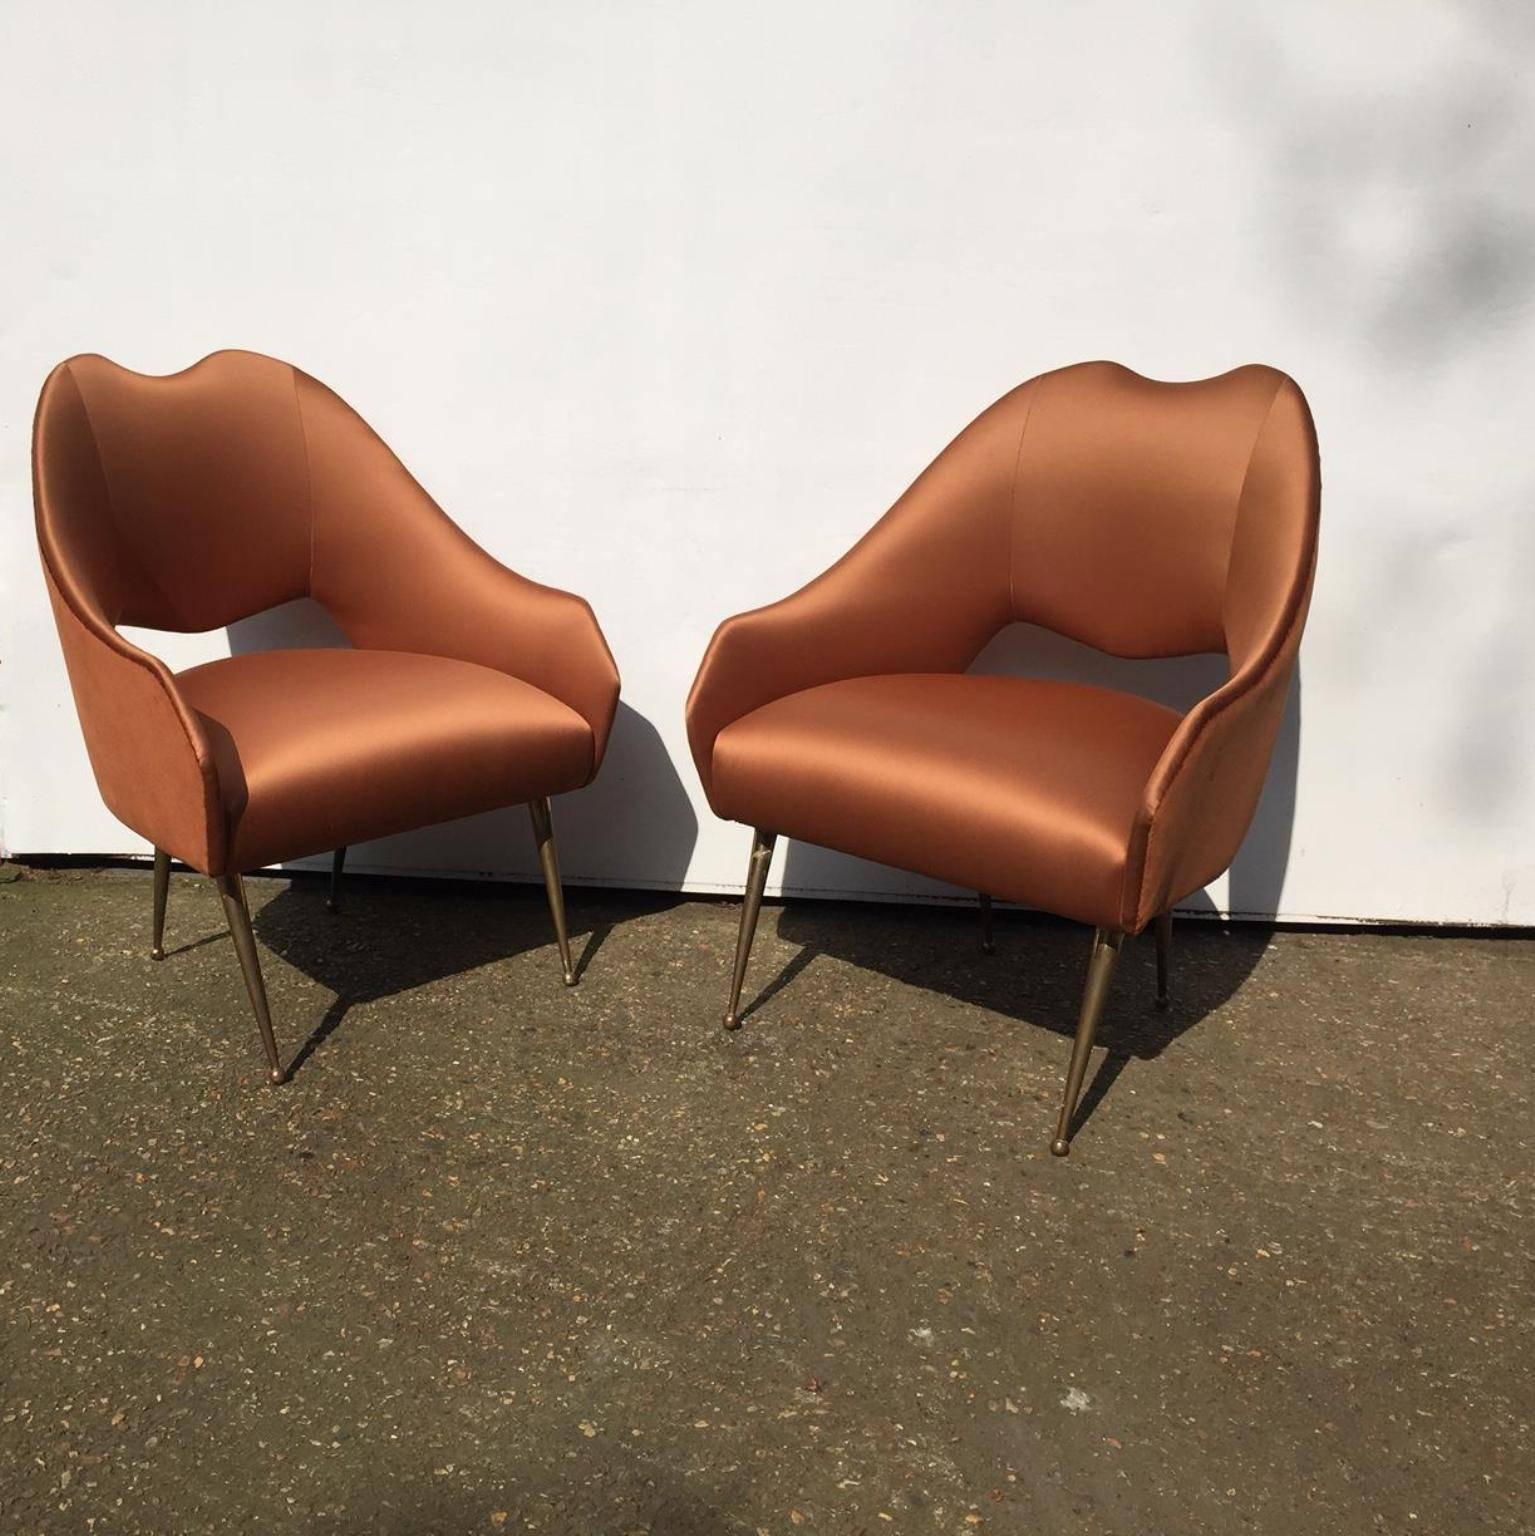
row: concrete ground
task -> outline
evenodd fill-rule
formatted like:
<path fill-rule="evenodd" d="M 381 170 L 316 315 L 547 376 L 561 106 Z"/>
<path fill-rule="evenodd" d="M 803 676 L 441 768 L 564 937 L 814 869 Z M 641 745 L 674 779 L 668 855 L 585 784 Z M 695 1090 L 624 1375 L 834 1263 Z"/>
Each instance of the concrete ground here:
<path fill-rule="evenodd" d="M 572 923 L 588 961 L 578 990 L 561 987 L 540 892 L 525 889 L 354 881 L 343 914 L 328 918 L 316 879 L 250 881 L 280 1042 L 302 1061 L 290 1086 L 270 1089 L 214 891 L 190 875 L 174 878 L 165 963 L 149 961 L 147 873 L 35 874 L 0 887 L 0 1532 L 428 1532 L 870 1533 L 1513 1532 L 1535 1528 L 1531 1064 L 1535 941 L 1179 928 L 1171 1012 L 1153 1011 L 1150 941 L 1126 950 L 1103 1034 L 1109 1050 L 1068 1162 L 1047 1155 L 1088 938 L 1066 925 L 1000 914 L 996 956 L 980 955 L 973 912 L 802 904 L 766 908 L 747 994 L 761 999 L 738 1036 L 717 1028 L 736 919 L 734 905 L 571 891 Z"/>

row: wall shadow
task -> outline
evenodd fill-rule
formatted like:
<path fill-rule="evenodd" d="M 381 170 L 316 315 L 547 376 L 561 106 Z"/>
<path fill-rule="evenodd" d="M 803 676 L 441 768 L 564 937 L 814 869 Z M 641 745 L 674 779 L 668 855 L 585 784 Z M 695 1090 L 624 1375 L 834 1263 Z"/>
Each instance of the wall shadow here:
<path fill-rule="evenodd" d="M 322 605 L 309 598 L 301 598 L 274 607 L 228 625 L 226 632 L 232 655 L 268 650 L 289 649 L 349 648 L 350 642 Z"/>
<path fill-rule="evenodd" d="M 1528 590 L 1535 567 L 1535 522 L 1526 515 L 1531 486 L 1506 472 L 1497 486 L 1474 474 L 1447 499 L 1438 492 L 1432 467 L 1444 462 L 1524 464 L 1523 425 L 1502 403 L 1523 397 L 1530 344 L 1530 299 L 1535 290 L 1535 216 L 1527 169 L 1535 152 L 1535 100 L 1526 85 L 1535 37 L 1535 9 L 1498 0 L 1452 0 L 1396 18 L 1390 8 L 1336 8 L 1324 51 L 1314 27 L 1294 25 L 1284 12 L 1206 1 L 1196 33 L 1213 99 L 1245 152 L 1265 255 L 1293 336 L 1324 336 L 1343 373 L 1312 379 L 1313 361 L 1295 364 L 1318 412 L 1325 474 L 1335 419 L 1350 423 L 1337 460 L 1351 515 L 1349 609 L 1332 647 L 1330 684 L 1367 689 L 1372 676 L 1410 672 L 1435 702 L 1436 726 L 1415 749 L 1437 804 L 1415 805 L 1507 845 L 1529 802 L 1527 766 L 1535 739 L 1535 714 L 1509 702 L 1530 697 Z M 1395 415 L 1374 426 L 1352 407 L 1361 395 L 1398 391 L 1418 430 L 1403 433 Z M 1510 853 L 1504 865 L 1504 920 L 1520 860 Z M 1396 461 L 1396 472 L 1377 476 L 1372 466 Z"/>
<path fill-rule="evenodd" d="M 798 896 L 910 896 L 912 877 L 828 850 L 791 841 L 781 856 L 783 904 L 763 917 L 800 953 L 747 997 L 746 1017 L 760 1012 L 822 954 L 1060 1034 L 1073 1035 L 1091 939 L 1085 927 L 998 905 L 996 954 L 982 956 L 975 894 L 933 880 L 918 883 L 932 904 L 836 906 Z M 1079 1106 L 1078 1125 L 1085 1122 L 1133 1058 L 1152 1059 L 1236 992 L 1262 958 L 1279 905 L 1292 841 L 1300 735 L 1300 673 L 1298 667 L 1255 818 L 1228 876 L 1226 912 L 1256 921 L 1229 928 L 1208 891 L 1199 891 L 1179 903 L 1173 950 L 1171 1006 L 1155 1009 L 1154 950 L 1149 934 L 1126 948 L 1098 1038 L 1106 1053 Z M 1116 659 L 1033 626 L 1013 625 L 984 650 L 972 671 L 1076 681 L 1134 692 L 1184 712 L 1227 678 L 1227 659 L 1213 655 L 1144 662 Z"/>
<path fill-rule="evenodd" d="M 1378 70 L 1319 68 L 1314 31 L 1287 24 L 1283 13 L 1207 2 L 1199 37 L 1208 77 L 1233 122 L 1257 144 L 1251 163 L 1268 218 L 1269 243 L 1292 310 L 1416 372 L 1431 371 L 1501 331 L 1535 284 L 1535 221 L 1524 173 L 1535 145 L 1535 110 L 1523 79 L 1535 31 L 1535 12 L 1495 0 L 1465 0 L 1444 9 L 1465 24 L 1445 27 L 1432 55 L 1421 50 L 1421 39 L 1392 37 L 1389 12 L 1340 18 L 1332 64 L 1359 47 L 1379 49 Z M 1506 354 L 1516 368 L 1522 355 L 1515 347 Z"/>

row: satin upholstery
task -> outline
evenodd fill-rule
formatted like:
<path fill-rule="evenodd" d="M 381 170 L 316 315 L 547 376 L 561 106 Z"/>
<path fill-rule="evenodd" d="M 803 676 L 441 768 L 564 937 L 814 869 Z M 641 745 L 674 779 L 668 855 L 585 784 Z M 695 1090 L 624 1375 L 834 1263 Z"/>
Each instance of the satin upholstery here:
<path fill-rule="evenodd" d="M 989 891 L 1008 889 L 1016 899 L 1089 921 L 1119 902 L 1126 847 L 1146 780 L 1178 723 L 1177 714 L 1154 703 L 1110 690 L 1035 679 L 932 673 L 853 678 L 790 694 L 727 726 L 714 745 L 720 814 L 772 827 L 792 826 L 802 839 L 852 854 L 878 848 L 881 861 Z"/>
<path fill-rule="evenodd" d="M 586 601 L 528 580 L 498 564 L 449 520 L 369 427 L 329 390 L 284 362 L 245 352 L 219 352 L 177 375 L 145 377 L 93 355 L 66 360 L 45 381 L 34 426 L 33 457 L 37 526 L 46 579 L 93 768 L 107 806 L 134 830 L 198 870 L 217 875 L 577 787 L 597 771 L 617 704 L 618 674 Z M 306 594 L 324 605 L 356 649 L 233 657 L 177 676 L 118 632 L 118 624 L 186 631 L 214 628 Z"/>
<path fill-rule="evenodd" d="M 579 714 L 546 692 L 492 668 L 436 656 L 376 650 L 293 650 L 247 653 L 177 673 L 176 684 L 207 732 L 230 825 L 229 864 L 244 870 L 421 826 L 422 796 L 428 796 L 433 821 L 449 820 L 580 787 L 591 773 L 592 731 Z"/>
<path fill-rule="evenodd" d="M 722 816 L 1130 933 L 1226 869 L 1255 811 L 1282 714 L 1308 604 L 1315 558 L 1321 484 L 1314 431 L 1301 390 L 1277 370 L 1253 365 L 1198 383 L 1160 384 L 1111 363 L 1088 363 L 1041 376 L 1007 394 L 961 433 L 850 553 L 792 597 L 722 623 L 708 648 L 687 706 L 690 745 L 712 807 Z M 959 677 L 996 632 L 1015 620 L 1037 623 L 1121 657 L 1226 652 L 1230 680 L 1181 719 L 1143 701 L 1070 685 Z"/>

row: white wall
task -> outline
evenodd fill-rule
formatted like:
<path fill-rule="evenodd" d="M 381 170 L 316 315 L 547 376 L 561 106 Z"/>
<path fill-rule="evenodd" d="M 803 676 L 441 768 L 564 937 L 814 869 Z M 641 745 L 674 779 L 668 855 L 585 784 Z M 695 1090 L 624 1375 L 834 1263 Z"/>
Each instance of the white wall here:
<path fill-rule="evenodd" d="M 1535 32 L 1523 6 L 1445 0 L 1254 7 L 1190 0 L 967 4 L 479 3 L 5 4 L 0 261 L 0 838 L 11 852 L 138 850 L 96 799 L 38 575 L 30 527 L 27 439 L 37 386 L 53 361 L 88 348 L 150 373 L 173 370 L 222 345 L 246 346 L 298 361 L 353 401 L 472 535 L 517 568 L 591 597 L 623 671 L 626 709 L 604 777 L 561 807 L 565 865 L 573 879 L 738 889 L 747 835 L 708 814 L 684 746 L 682 700 L 715 621 L 788 592 L 834 559 L 975 411 L 1023 377 L 1070 360 L 1108 355 L 1156 377 L 1203 376 L 1255 359 L 1288 368 L 1309 392 L 1323 443 L 1325 534 L 1298 706 L 1230 904 L 1284 914 L 1535 923 L 1535 255 Z M 510 815 L 372 846 L 364 865 L 530 873 L 527 829 Z M 788 879 L 796 887 L 918 892 L 935 886 L 794 849 Z M 1083 669 L 1069 646 L 1014 637 L 1002 660 Z M 1209 674 L 1199 662 L 1162 669 L 1154 685 L 1175 698 Z M 229 645 L 224 634 L 177 641 L 171 656 L 200 659 Z M 283 616 L 245 629 L 242 644 L 295 632 Z"/>

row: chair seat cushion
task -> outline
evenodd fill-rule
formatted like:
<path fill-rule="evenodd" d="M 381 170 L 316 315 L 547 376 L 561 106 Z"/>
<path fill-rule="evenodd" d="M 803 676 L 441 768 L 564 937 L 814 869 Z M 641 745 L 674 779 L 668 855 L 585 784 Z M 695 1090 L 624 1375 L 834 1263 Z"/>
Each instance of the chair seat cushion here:
<path fill-rule="evenodd" d="M 594 741 L 587 722 L 561 701 L 527 683 L 473 663 L 410 653 L 341 649 L 255 651 L 179 673 L 178 684 L 208 731 L 230 819 L 228 867 L 245 870 L 576 788 L 590 776 Z"/>
<path fill-rule="evenodd" d="M 716 739 L 712 766 L 715 807 L 719 814 L 777 833 L 920 873 L 1097 925 L 1120 926 L 1130 836 L 1149 776 L 1181 717 L 1173 711 L 1137 696 L 1084 685 L 1034 679 L 956 674 L 910 674 L 854 678 L 779 698 L 727 726 Z"/>

